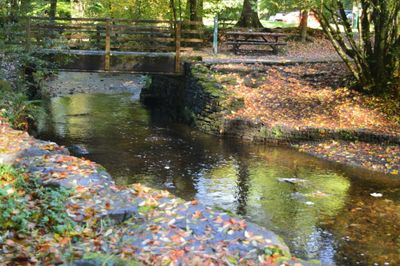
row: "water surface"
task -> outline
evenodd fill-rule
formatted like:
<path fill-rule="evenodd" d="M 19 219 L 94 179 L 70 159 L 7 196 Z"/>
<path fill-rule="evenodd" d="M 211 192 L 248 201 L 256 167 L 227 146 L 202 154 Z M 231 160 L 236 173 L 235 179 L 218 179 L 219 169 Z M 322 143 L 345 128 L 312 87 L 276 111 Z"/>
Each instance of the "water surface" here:
<path fill-rule="evenodd" d="M 226 209 L 273 231 L 282 236 L 294 255 L 302 258 L 319 260 L 323 265 L 382 265 L 386 262 L 392 265 L 400 265 L 400 180 L 323 161 L 295 151 L 291 149 L 249 144 L 202 134 L 186 126 L 173 123 L 160 112 L 147 110 L 129 94 L 81 94 L 73 96 L 54 98 L 46 104 L 48 112 L 41 124 L 39 136 L 43 139 L 52 140 L 64 145 L 82 145 L 91 153 L 86 157 L 103 165 L 120 185 L 140 182 L 153 187 L 167 189 L 176 195 L 189 200 L 195 198 L 207 205 Z M 369 195 L 373 192 L 383 193 L 383 198 L 375 198 Z M 285 182 L 284 178 L 295 178 L 295 183 Z"/>

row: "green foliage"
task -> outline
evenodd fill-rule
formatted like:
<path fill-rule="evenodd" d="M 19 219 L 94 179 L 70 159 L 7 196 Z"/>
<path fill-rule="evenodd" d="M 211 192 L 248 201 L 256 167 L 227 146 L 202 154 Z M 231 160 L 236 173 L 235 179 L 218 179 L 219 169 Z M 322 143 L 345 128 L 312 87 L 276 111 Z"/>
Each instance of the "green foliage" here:
<path fill-rule="evenodd" d="M 218 206 L 214 206 L 213 208 L 218 211 L 225 213 L 233 217 L 236 217 L 241 218 L 241 216 L 229 210 Z"/>
<path fill-rule="evenodd" d="M 0 92 L 4 91 L 5 92 L 9 92 L 13 89 L 12 88 L 10 84 L 10 83 L 4 80 L 0 80 Z"/>
<path fill-rule="evenodd" d="M 279 139 L 284 137 L 285 133 L 284 134 L 284 129 L 279 126 L 274 126 L 271 130 L 272 136 L 274 136 L 274 137 Z"/>
<path fill-rule="evenodd" d="M 155 209 L 155 206 L 141 206 L 138 208 L 138 212 L 143 215 L 145 215 Z"/>
<path fill-rule="evenodd" d="M 269 247 L 266 247 L 264 250 L 265 255 L 270 256 L 284 256 L 284 252 L 278 247 L 273 246 Z"/>
<path fill-rule="evenodd" d="M 16 92 L 12 90 L 10 85 L 5 85 L 1 86 L 2 83 L 6 84 L 5 81 L 0 81 L 0 116 L 8 121 L 13 128 L 26 130 L 28 128 L 29 122 L 35 121 L 35 120 L 42 112 L 42 108 L 38 105 L 39 101 L 29 100 L 27 95 L 23 92 Z"/>
<path fill-rule="evenodd" d="M 46 16 L 49 14 L 50 6 L 50 1 L 38 0 L 36 1 L 32 1 L 32 3 L 29 12 L 27 12 L 27 15 L 34 16 Z M 57 15 L 55 16 L 62 17 L 71 17 L 71 5 L 70 1 L 57 1 Z"/>
<path fill-rule="evenodd" d="M 282 127 L 278 126 L 273 126 L 275 127 L 269 128 L 264 126 L 260 128 L 260 131 L 259 136 L 263 138 L 284 139 L 282 138 L 285 138 L 285 131 Z"/>
<path fill-rule="evenodd" d="M 4 53 L 1 59 L 3 68 L 0 74 L 0 79 L 8 79 L 11 73 L 13 77 L 13 87 L 6 80 L 0 81 L 0 116 L 6 119 L 14 128 L 26 130 L 31 123 L 35 121 L 38 116 L 42 113 L 42 109 L 38 105 L 39 102 L 30 100 L 34 97 L 41 81 L 51 73 L 50 69 L 52 64 L 40 58 L 36 53 L 34 47 L 28 52 L 24 46 L 19 45 L 15 46 L 10 44 L 9 41 L 13 41 L 20 42 L 19 37 L 14 33 L 20 31 L 23 23 L 23 21 L 1 24 L 0 39 L 0 48 Z"/>
<path fill-rule="evenodd" d="M 8 1 L 0 0 L 0 16 L 11 16 L 9 15 L 17 16 L 23 16 L 27 15 L 32 16 L 48 16 L 50 9 L 50 1 L 46 0 L 34 0 L 12 1 Z M 71 4 L 69 0 L 57 0 L 57 16 L 70 17 L 71 15 Z"/>
<path fill-rule="evenodd" d="M 186 106 L 185 106 L 182 111 L 182 117 L 185 122 L 189 124 L 193 124 L 196 118 L 195 114 L 190 110 L 191 109 Z"/>
<path fill-rule="evenodd" d="M 285 1 L 277 0 L 261 0 L 260 2 L 260 6 L 264 11 L 271 15 L 276 13 L 277 12 L 287 12 L 304 9 L 316 8 L 320 6 L 321 1 L 319 0 L 283 0 Z M 351 0 L 342 0 L 343 4 L 346 10 L 347 9 L 352 9 L 353 1 Z"/>
<path fill-rule="evenodd" d="M 39 230 L 46 232 L 52 232 L 61 234 L 72 230 L 75 224 L 69 217 L 65 211 L 65 203 L 71 192 L 63 188 L 47 188 L 40 185 L 38 180 L 8 165 L 0 165 L 0 214 L 0 231 L 5 230 L 12 230 L 19 233 L 29 234 L 31 232 Z"/>
<path fill-rule="evenodd" d="M 137 19 L 172 19 L 172 14 L 169 1 L 165 0 L 150 0 L 148 1 L 136 0 L 118 1 L 104 0 L 87 0 L 86 3 L 87 7 L 85 16 L 104 17 L 118 18 Z"/>
<path fill-rule="evenodd" d="M 340 56 L 349 68 L 358 84 L 359 89 L 365 92 L 383 95 L 387 93 L 398 96 L 400 95 L 400 80 L 399 76 L 400 70 L 400 56 L 399 52 L 400 40 L 400 2 L 397 0 L 364 0 L 360 1 L 360 6 L 358 26 L 359 35 L 355 36 L 353 28 L 346 18 L 344 3 L 340 0 L 320 1 L 320 7 L 313 9 L 320 21 L 323 30 Z"/>
<path fill-rule="evenodd" d="M 243 1 L 231 0 L 209 0 L 211 1 L 206 1 L 204 4 L 204 15 L 209 17 L 213 17 L 217 15 L 220 21 L 236 21 L 239 19 L 241 10 L 243 6 Z"/>
<path fill-rule="evenodd" d="M 99 253 L 89 253 L 84 255 L 83 260 L 87 261 L 88 265 L 99 266 L 136 266 L 143 265 L 131 258 L 129 260 L 121 259 L 114 255 L 111 255 Z"/>

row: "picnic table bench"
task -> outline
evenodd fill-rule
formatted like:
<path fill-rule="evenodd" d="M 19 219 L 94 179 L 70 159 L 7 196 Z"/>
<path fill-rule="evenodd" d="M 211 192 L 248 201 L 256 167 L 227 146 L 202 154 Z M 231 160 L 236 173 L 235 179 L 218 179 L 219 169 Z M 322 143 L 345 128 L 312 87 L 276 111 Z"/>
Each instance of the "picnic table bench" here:
<path fill-rule="evenodd" d="M 226 32 L 225 35 L 227 38 L 227 44 L 232 46 L 234 53 L 236 54 L 240 51 L 240 46 L 245 45 L 266 45 L 271 47 L 274 53 L 276 53 L 279 51 L 278 46 L 286 46 L 288 43 L 283 41 L 279 39 L 289 36 L 283 33 L 259 32 L 234 32 L 230 32 Z"/>

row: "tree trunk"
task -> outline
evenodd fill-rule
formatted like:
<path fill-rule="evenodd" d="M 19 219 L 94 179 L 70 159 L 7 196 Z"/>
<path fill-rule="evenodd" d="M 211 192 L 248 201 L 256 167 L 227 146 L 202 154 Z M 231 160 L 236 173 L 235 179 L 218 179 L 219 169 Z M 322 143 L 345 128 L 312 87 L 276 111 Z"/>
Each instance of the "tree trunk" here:
<path fill-rule="evenodd" d="M 182 20 L 182 4 L 181 0 L 178 0 L 178 7 L 179 19 Z"/>
<path fill-rule="evenodd" d="M 26 16 L 30 10 L 31 8 L 31 0 L 22 0 L 21 3 L 21 5 L 20 12 L 22 16 Z"/>
<path fill-rule="evenodd" d="M 202 22 L 203 20 L 204 5 L 204 1 L 202 0 L 197 0 L 197 12 L 198 20 L 196 21 Z"/>
<path fill-rule="evenodd" d="M 10 10 L 9 14 L 11 18 L 12 21 L 16 21 L 17 19 L 17 17 L 19 13 L 19 8 L 18 1 L 16 0 L 10 0 Z"/>
<path fill-rule="evenodd" d="M 300 20 L 300 26 L 299 24 L 301 40 L 302 42 L 306 42 L 307 38 L 308 20 L 309 12 L 306 8 L 305 10 L 301 11 Z"/>
<path fill-rule="evenodd" d="M 176 9 L 175 2 L 174 0 L 170 0 L 170 6 L 172 13 L 172 17 L 173 21 L 177 21 L 177 14 Z"/>
<path fill-rule="evenodd" d="M 360 0 L 362 14 L 360 18 L 358 43 L 356 42 L 352 28 L 346 17 L 342 2 L 338 0 L 330 5 L 325 6 L 325 12 L 314 10 L 319 17 L 322 28 L 341 57 L 352 72 L 359 85 L 364 91 L 379 94 L 389 92 L 399 92 L 400 82 L 400 78 L 395 74 L 400 72 L 399 66 L 400 56 L 399 50 L 400 42 L 400 31 L 398 22 L 400 19 L 400 1 L 396 0 Z"/>
<path fill-rule="evenodd" d="M 57 8 L 57 0 L 50 0 L 50 5 L 49 16 L 51 20 L 55 20 Z"/>
<path fill-rule="evenodd" d="M 257 0 L 244 0 L 243 5 L 241 16 L 239 20 L 236 25 L 236 26 L 248 28 L 263 28 L 263 26 L 260 21 L 259 18 L 258 13 Z"/>
<path fill-rule="evenodd" d="M 201 0 L 188 0 L 187 4 L 188 8 L 188 16 L 190 21 L 202 21 L 202 17 L 203 1 Z"/>
<path fill-rule="evenodd" d="M 189 27 L 196 29 L 200 27 L 202 23 L 203 2 L 203 0 L 188 0 L 187 3 L 187 17 L 188 17 L 190 22 L 198 22 L 200 23 L 195 23 Z"/>

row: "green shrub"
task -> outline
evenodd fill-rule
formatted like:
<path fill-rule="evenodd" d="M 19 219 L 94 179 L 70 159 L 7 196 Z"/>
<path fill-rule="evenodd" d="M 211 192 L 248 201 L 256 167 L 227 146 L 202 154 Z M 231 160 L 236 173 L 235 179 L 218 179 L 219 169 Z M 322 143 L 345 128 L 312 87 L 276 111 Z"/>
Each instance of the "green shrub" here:
<path fill-rule="evenodd" d="M 35 119 L 42 111 L 41 107 L 38 105 L 39 101 L 33 101 L 29 100 L 27 95 L 23 92 L 16 92 L 4 81 L 0 81 L 0 116 L 6 119 L 10 124 L 13 128 L 26 130 L 28 128 L 29 122 L 35 121 Z"/>
<path fill-rule="evenodd" d="M 28 234 L 33 231 L 40 230 L 43 232 L 52 232 L 60 234 L 73 230 L 75 224 L 69 217 L 65 211 L 65 203 L 70 193 L 71 192 L 63 188 L 46 188 L 39 184 L 38 179 L 31 177 L 27 174 L 6 165 L 0 165 L 0 232 L 3 230 L 12 230 L 16 232 Z"/>

